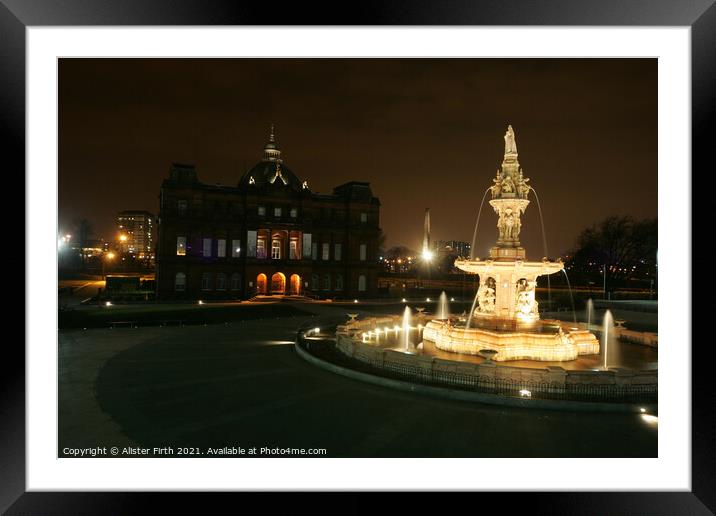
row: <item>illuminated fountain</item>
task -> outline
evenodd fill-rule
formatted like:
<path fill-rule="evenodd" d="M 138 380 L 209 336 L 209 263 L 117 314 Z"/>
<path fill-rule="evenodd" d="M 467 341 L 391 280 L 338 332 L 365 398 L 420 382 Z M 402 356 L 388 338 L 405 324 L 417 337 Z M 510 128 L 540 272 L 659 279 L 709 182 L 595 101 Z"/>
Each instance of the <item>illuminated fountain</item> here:
<path fill-rule="evenodd" d="M 498 217 L 497 225 L 499 236 L 487 259 L 473 258 L 455 260 L 455 266 L 467 272 L 480 275 L 480 282 L 471 311 L 465 324 L 441 314 L 426 324 L 422 338 L 434 342 L 437 348 L 447 351 L 476 355 L 489 349 L 497 352 L 492 359 L 496 361 L 519 360 L 562 361 L 573 360 L 582 355 L 599 353 L 599 342 L 591 332 L 577 328 L 572 324 L 554 320 L 540 320 L 535 293 L 537 277 L 561 272 L 564 266 L 561 260 L 553 261 L 544 258 L 540 261 L 528 261 L 519 239 L 521 225 L 520 218 L 530 202 L 528 196 L 532 189 L 519 164 L 514 131 L 510 125 L 505 135 L 505 151 L 503 163 L 490 188 L 492 196 L 490 203 Z"/>

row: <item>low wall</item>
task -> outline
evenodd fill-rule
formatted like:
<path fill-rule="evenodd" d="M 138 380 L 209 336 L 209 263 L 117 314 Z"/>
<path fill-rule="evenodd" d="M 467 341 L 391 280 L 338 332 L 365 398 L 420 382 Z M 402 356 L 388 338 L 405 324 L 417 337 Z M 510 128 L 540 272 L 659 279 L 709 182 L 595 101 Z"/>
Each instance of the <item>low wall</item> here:
<path fill-rule="evenodd" d="M 578 370 L 567 370 L 561 367 L 529 368 L 499 365 L 492 361 L 486 361 L 481 364 L 441 359 L 433 356 L 409 354 L 381 348 L 362 341 L 362 333 L 380 327 L 392 327 L 398 323 L 399 317 L 386 316 L 369 318 L 344 325 L 338 326 L 336 334 L 336 346 L 339 351 L 352 358 L 379 368 L 396 371 L 409 368 L 413 374 L 417 367 L 420 375 L 426 378 L 440 377 L 442 373 L 456 373 L 475 378 L 479 384 L 500 381 L 522 382 L 532 384 L 541 384 L 557 388 L 572 388 L 580 386 L 656 386 L 658 382 L 658 371 L 639 371 L 617 368 L 612 368 L 606 371 Z M 631 332 L 640 336 L 640 332 Z"/>
<path fill-rule="evenodd" d="M 630 342 L 655 348 L 658 348 L 658 334 L 653 332 L 639 332 L 631 330 L 615 328 L 615 336 L 621 340 Z"/>

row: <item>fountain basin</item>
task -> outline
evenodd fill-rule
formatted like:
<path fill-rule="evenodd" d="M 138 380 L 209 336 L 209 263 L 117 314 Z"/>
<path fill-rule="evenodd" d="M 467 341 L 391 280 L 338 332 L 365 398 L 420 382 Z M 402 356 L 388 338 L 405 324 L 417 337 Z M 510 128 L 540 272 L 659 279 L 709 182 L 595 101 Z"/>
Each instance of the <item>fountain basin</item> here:
<path fill-rule="evenodd" d="M 491 359 L 495 361 L 524 360 L 547 361 L 565 361 L 574 360 L 580 355 L 599 354 L 599 342 L 593 334 L 585 330 L 564 329 L 561 323 L 552 320 L 550 324 L 557 323 L 554 331 L 545 331 L 544 325 L 539 332 L 529 328 L 517 328 L 513 331 L 505 331 L 481 328 L 457 326 L 450 320 L 432 320 L 426 323 L 423 334 L 424 339 L 433 342 L 438 349 L 451 352 L 473 355 L 480 355 L 480 350 L 491 349 L 498 353 Z"/>

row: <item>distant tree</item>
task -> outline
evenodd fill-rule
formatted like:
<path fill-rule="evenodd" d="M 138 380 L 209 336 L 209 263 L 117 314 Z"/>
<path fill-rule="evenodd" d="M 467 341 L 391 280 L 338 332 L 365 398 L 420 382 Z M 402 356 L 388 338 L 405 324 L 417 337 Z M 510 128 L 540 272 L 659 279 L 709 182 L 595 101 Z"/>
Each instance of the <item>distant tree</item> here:
<path fill-rule="evenodd" d="M 628 216 L 611 216 L 583 231 L 578 235 L 575 247 L 569 254 L 566 264 L 571 276 L 575 278 L 596 280 L 601 279 L 605 265 L 607 286 L 616 281 L 634 278 L 642 279 L 655 278 L 656 272 L 657 232 L 657 219 L 636 220 Z"/>
<path fill-rule="evenodd" d="M 378 249 L 379 256 L 384 256 L 386 253 L 385 248 L 386 236 L 382 229 L 380 229 L 378 235 L 377 241 L 378 247 L 377 245 Z"/>
<path fill-rule="evenodd" d="M 450 273 L 455 271 L 454 263 L 458 256 L 457 251 L 452 253 L 444 254 L 443 256 L 439 256 L 437 259 L 436 265 L 439 272 L 446 273 Z"/>
<path fill-rule="evenodd" d="M 404 246 L 395 246 L 385 251 L 385 256 L 390 259 L 398 258 L 402 258 L 410 256 L 417 256 L 417 253 L 415 251 Z"/>
<path fill-rule="evenodd" d="M 85 218 L 79 218 L 74 220 L 74 235 L 76 238 L 78 243 L 84 248 L 88 242 L 93 234 L 93 229 L 91 223 Z"/>

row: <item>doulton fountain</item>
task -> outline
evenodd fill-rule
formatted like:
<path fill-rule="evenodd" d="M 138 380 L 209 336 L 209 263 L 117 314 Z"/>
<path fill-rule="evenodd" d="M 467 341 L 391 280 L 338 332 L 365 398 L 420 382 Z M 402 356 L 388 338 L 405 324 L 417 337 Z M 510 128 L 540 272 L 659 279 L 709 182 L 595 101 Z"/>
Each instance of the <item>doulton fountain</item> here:
<path fill-rule="evenodd" d="M 471 312 L 464 322 L 454 318 L 444 318 L 427 321 L 422 338 L 433 342 L 437 348 L 452 352 L 476 355 L 490 355 L 494 361 L 520 360 L 557 361 L 575 360 L 579 355 L 599 354 L 599 342 L 591 332 L 557 320 L 541 320 L 535 295 L 537 278 L 562 271 L 564 266 L 561 260 L 553 261 L 544 258 L 540 261 L 529 261 L 519 239 L 521 224 L 520 219 L 530 202 L 528 196 L 532 189 L 519 164 L 515 134 L 509 125 L 504 137 L 505 145 L 504 159 L 490 189 L 492 198 L 489 202 L 497 216 L 498 238 L 487 259 L 473 258 L 455 260 L 455 266 L 469 273 L 478 274 L 480 281 Z"/>

